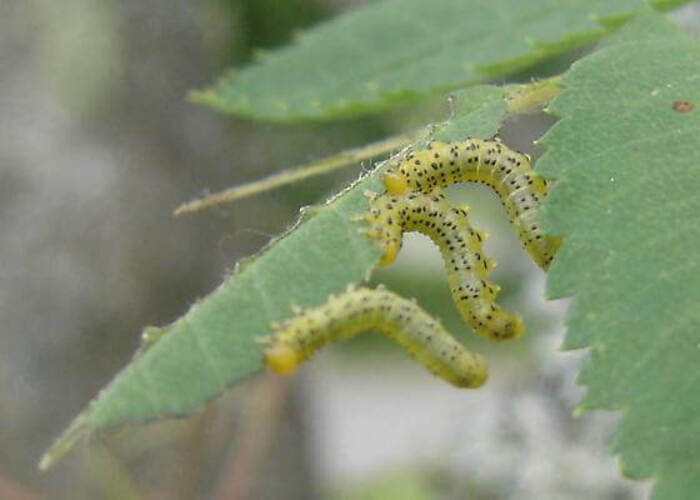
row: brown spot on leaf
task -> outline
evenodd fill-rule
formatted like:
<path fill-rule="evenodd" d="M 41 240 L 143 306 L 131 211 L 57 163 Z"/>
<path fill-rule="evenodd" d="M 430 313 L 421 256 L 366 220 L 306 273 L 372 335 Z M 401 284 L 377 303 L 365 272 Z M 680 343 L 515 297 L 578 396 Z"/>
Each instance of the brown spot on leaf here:
<path fill-rule="evenodd" d="M 672 109 L 680 113 L 684 113 L 689 112 L 693 110 L 695 106 L 692 102 L 688 101 L 674 101 L 672 105 Z"/>

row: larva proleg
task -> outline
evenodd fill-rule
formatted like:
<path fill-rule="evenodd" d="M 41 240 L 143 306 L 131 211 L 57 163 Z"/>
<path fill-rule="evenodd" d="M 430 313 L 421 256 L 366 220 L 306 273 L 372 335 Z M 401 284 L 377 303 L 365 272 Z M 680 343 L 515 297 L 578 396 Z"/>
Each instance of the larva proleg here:
<path fill-rule="evenodd" d="M 561 238 L 545 235 L 536 218 L 536 212 L 547 193 L 548 182 L 534 173 L 529 156 L 512 150 L 498 140 L 485 140 L 473 138 L 462 142 L 448 143 L 432 141 L 425 150 L 410 152 L 402 161 L 391 164 L 384 178 L 385 186 L 389 194 L 403 194 L 410 191 L 429 193 L 436 187 L 443 187 L 462 182 L 478 182 L 489 186 L 498 194 L 512 224 L 516 229 L 525 250 L 540 267 L 546 270 L 561 243 Z"/>
<path fill-rule="evenodd" d="M 452 297 L 462 317 L 478 334 L 493 340 L 503 340 L 520 336 L 524 330 L 520 317 L 508 313 L 494 302 L 499 288 L 486 279 L 495 263 L 484 257 L 482 251 L 483 235 L 470 226 L 466 210 L 452 206 L 438 188 L 429 194 L 410 192 L 396 197 L 389 194 L 373 195 L 370 201 L 370 211 L 363 217 L 369 226 L 365 233 L 384 251 L 383 261 L 389 261 L 401 246 L 403 233 L 417 231 L 431 238 L 439 248 L 443 258 Z"/>
<path fill-rule="evenodd" d="M 362 332 L 375 330 L 380 332 L 403 347 L 435 375 L 458 387 L 475 388 L 483 385 L 487 377 L 487 367 L 483 357 L 469 351 L 452 337 L 444 328 L 439 321 L 428 314 L 413 301 L 403 298 L 385 289 L 350 288 L 347 292 L 330 298 L 324 305 L 302 311 L 291 318 L 273 326 L 275 334 L 266 340 L 265 361 L 268 367 L 279 373 L 287 374 L 293 372 L 300 363 L 308 359 L 318 350 L 327 344 L 336 340 L 351 337 Z"/>

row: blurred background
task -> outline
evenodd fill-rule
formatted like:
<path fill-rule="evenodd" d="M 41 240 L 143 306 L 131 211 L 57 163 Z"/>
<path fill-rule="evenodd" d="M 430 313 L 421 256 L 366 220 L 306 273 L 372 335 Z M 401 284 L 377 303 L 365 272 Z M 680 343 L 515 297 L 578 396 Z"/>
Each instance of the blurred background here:
<path fill-rule="evenodd" d="M 36 471 L 40 454 L 133 355 L 143 326 L 167 324 L 185 312 L 191 303 L 217 286 L 239 259 L 255 252 L 294 221 L 301 206 L 320 202 L 355 178 L 368 163 L 201 214 L 175 219 L 171 211 L 183 201 L 447 117 L 444 97 L 377 117 L 314 126 L 282 127 L 241 121 L 187 102 L 187 91 L 209 84 L 227 68 L 249 62 L 257 49 L 269 49 L 287 42 L 295 32 L 361 3 L 348 0 L 124 0 L 120 2 L 32 0 L 0 3 L 0 350 L 0 499 L 70 498 L 161 499 L 633 499 L 646 497 L 650 484 L 622 479 L 605 447 L 616 421 L 612 414 L 571 415 L 583 392 L 574 382 L 581 353 L 559 352 L 566 302 L 544 302 L 544 276 L 523 254 L 494 195 L 480 188 L 450 190 L 454 201 L 468 201 L 476 224 L 492 233 L 486 249 L 500 263 L 493 277 L 503 287 L 502 303 L 524 315 L 529 332 L 522 341 L 494 348 L 473 338 L 453 311 L 437 250 L 424 237 L 409 238 L 397 265 L 374 278 L 407 296 L 414 296 L 466 342 L 489 357 L 491 380 L 481 391 L 458 391 L 435 379 L 380 336 L 366 336 L 326 350 L 289 380 L 262 373 L 238 384 L 191 418 L 121 428 L 90 437 L 47 474 Z M 532 153 L 531 142 L 552 124 L 551 118 L 535 114 L 506 124 L 502 134 L 508 144 Z M 572 59 L 559 58 L 516 78 L 524 80 L 561 71 Z M 694 5 L 673 16 L 697 30 L 700 9 Z"/>

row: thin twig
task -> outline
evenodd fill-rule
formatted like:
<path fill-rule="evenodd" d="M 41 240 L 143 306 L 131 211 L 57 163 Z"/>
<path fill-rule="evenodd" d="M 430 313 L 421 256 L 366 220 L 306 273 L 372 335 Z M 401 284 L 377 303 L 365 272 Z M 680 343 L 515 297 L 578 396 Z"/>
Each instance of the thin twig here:
<path fill-rule="evenodd" d="M 174 212 L 175 216 L 190 214 L 222 204 L 227 203 L 267 191 L 311 177 L 320 175 L 351 166 L 361 161 L 368 159 L 399 149 L 415 140 L 419 135 L 418 133 L 396 136 L 358 148 L 345 151 L 326 158 L 275 174 L 260 180 L 236 186 L 223 191 L 190 201 L 178 207 Z"/>
<path fill-rule="evenodd" d="M 342 152 L 317 161 L 286 170 L 257 181 L 236 186 L 223 191 L 190 201 L 178 207 L 174 212 L 175 217 L 190 214 L 267 191 L 311 177 L 320 175 L 351 166 L 360 161 L 372 158 L 406 146 L 421 137 L 420 131 L 393 137 L 361 147 Z M 560 92 L 559 83 L 562 77 L 554 77 L 517 86 L 515 90 L 506 96 L 507 111 L 510 115 L 526 113 L 547 103 Z"/>

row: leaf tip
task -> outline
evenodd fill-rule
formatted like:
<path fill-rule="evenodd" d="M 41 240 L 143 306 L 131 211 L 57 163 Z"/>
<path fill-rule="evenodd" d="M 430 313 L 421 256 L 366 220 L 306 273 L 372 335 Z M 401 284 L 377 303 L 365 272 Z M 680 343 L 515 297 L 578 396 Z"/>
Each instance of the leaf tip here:
<path fill-rule="evenodd" d="M 54 466 L 57 462 L 67 454 L 80 439 L 88 434 L 90 430 L 89 416 L 89 412 L 84 412 L 77 417 L 65 431 L 64 431 L 41 457 L 38 465 L 38 469 L 43 472 Z"/>

